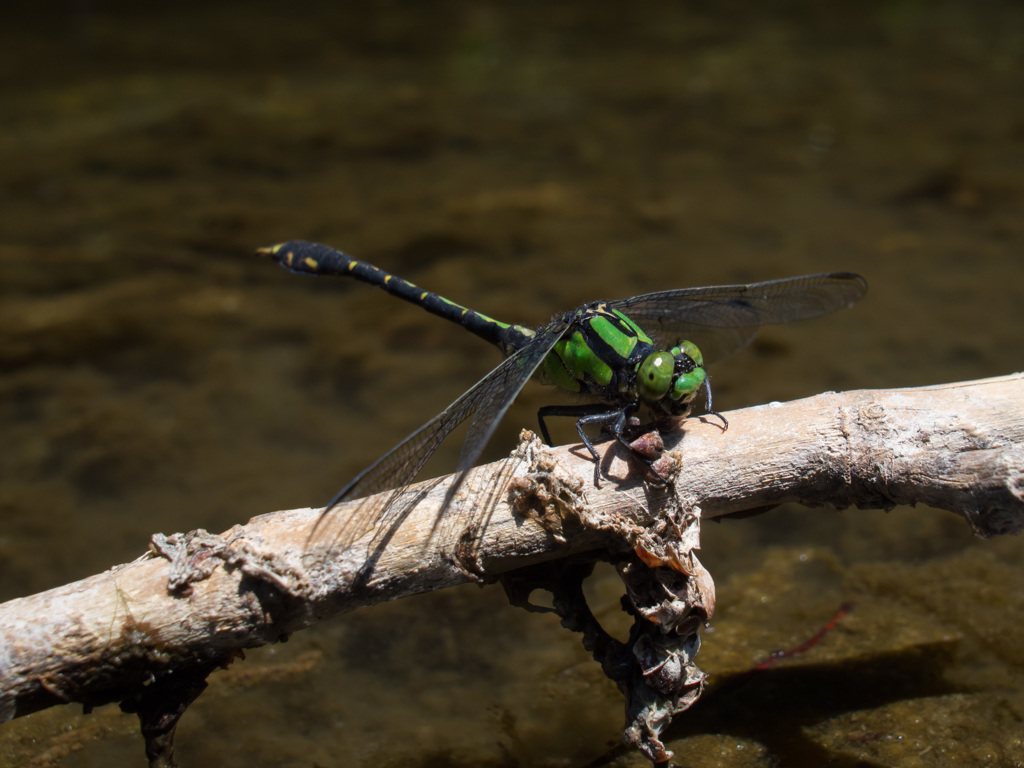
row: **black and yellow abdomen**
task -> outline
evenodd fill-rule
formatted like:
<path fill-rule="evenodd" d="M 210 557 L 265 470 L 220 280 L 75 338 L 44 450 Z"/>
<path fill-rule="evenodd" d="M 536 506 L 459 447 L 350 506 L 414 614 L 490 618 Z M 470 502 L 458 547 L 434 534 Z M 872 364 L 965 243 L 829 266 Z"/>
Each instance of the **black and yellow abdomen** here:
<path fill-rule="evenodd" d="M 321 244 L 298 240 L 293 240 L 266 248 L 257 249 L 259 253 L 269 255 L 291 272 L 316 276 L 331 275 L 349 276 L 380 288 L 395 296 L 417 305 L 431 313 L 457 323 L 476 335 L 499 347 L 506 356 L 529 341 L 535 332 L 525 327 L 501 322 L 468 308 L 364 261 L 353 258 L 341 251 Z"/>

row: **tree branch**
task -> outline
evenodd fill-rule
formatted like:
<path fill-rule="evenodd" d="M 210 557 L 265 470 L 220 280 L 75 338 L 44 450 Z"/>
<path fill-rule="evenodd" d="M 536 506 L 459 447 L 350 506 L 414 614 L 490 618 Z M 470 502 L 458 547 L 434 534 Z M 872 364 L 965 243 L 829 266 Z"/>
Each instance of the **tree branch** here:
<path fill-rule="evenodd" d="M 698 512 L 704 519 L 759 512 L 789 501 L 811 506 L 876 508 L 921 503 L 957 512 L 982 538 L 1022 531 L 1024 519 L 1024 376 L 1016 374 L 992 379 L 910 389 L 827 393 L 794 402 L 769 404 L 729 413 L 727 432 L 713 419 L 687 419 L 677 430 L 663 435 L 667 450 L 658 468 L 679 467 L 673 483 L 661 487 L 645 482 L 638 464 L 613 443 L 603 445 L 601 483 L 594 485 L 595 468 L 589 455 L 571 447 L 547 449 L 527 432 L 513 457 L 473 470 L 440 525 L 435 514 L 446 490 L 446 479 L 423 482 L 406 492 L 423 496 L 381 545 L 366 535 L 341 551 L 330 523 L 315 528 L 320 510 L 303 509 L 264 514 L 215 536 L 204 531 L 153 537 L 150 552 L 133 562 L 77 582 L 0 605 L 0 722 L 72 700 L 89 707 L 117 700 L 130 711 L 146 711 L 151 693 L 172 680 L 185 704 L 199 693 L 195 683 L 244 649 L 275 642 L 311 624 L 355 608 L 473 580 L 491 580 L 524 567 L 585 552 L 637 552 L 647 564 L 638 533 L 678 509 Z M 339 507 L 332 518 L 356 526 L 383 501 L 378 496 Z M 173 733 L 174 722 L 157 717 L 157 728 Z"/>

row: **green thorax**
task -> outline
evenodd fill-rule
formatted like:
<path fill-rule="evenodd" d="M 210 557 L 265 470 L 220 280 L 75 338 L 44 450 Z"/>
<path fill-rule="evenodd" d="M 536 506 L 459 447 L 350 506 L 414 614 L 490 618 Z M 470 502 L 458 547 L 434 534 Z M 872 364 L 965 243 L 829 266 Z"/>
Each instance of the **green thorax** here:
<path fill-rule="evenodd" d="M 577 316 L 538 370 L 537 377 L 541 382 L 554 384 L 574 393 L 603 395 L 602 399 L 615 399 L 630 392 L 634 388 L 636 366 L 654 349 L 652 340 L 631 319 L 601 302 L 588 305 L 576 311 Z"/>

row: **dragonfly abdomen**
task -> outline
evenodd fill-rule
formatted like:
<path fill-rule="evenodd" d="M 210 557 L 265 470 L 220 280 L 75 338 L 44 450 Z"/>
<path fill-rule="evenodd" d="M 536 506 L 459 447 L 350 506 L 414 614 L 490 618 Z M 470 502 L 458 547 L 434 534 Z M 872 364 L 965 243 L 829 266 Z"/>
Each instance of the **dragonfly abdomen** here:
<path fill-rule="evenodd" d="M 468 308 L 364 261 L 358 260 L 339 250 L 321 244 L 298 240 L 293 240 L 266 248 L 261 248 L 258 252 L 269 255 L 290 271 L 317 276 L 328 275 L 350 276 L 380 288 L 397 297 L 421 307 L 431 313 L 457 323 L 481 338 L 499 347 L 505 356 L 522 346 L 535 334 L 531 329 L 501 322 Z"/>

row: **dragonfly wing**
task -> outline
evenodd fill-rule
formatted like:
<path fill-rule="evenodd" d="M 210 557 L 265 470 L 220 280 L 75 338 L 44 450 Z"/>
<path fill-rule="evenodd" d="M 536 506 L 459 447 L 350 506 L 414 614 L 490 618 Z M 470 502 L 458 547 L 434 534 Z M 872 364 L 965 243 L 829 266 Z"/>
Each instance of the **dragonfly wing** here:
<path fill-rule="evenodd" d="M 442 515 L 511 403 L 561 336 L 572 317 L 568 316 L 550 324 L 533 339 L 503 361 L 444 410 L 418 429 L 360 473 L 340 491 L 325 509 L 317 527 L 321 529 L 326 518 L 334 513 L 337 504 L 389 490 L 394 491 L 382 507 L 366 510 L 361 509 L 337 526 L 328 526 L 331 541 L 344 548 L 373 530 L 379 536 L 387 536 L 411 510 L 415 503 L 397 503 L 405 487 L 411 483 L 443 440 L 466 419 L 472 415 L 469 431 L 461 452 L 457 470 L 440 511 Z"/>
<path fill-rule="evenodd" d="M 511 404 L 570 325 L 575 315 L 569 314 L 548 324 L 527 344 L 515 352 L 465 395 L 471 395 L 471 406 L 466 412 L 474 412 L 460 455 L 457 471 L 462 472 L 468 471 L 475 463 Z M 487 387 L 479 386 L 487 381 Z"/>
<path fill-rule="evenodd" d="M 656 292 L 610 302 L 609 305 L 629 316 L 662 345 L 668 348 L 682 338 L 693 339 L 701 348 L 707 361 L 722 358 L 742 347 L 751 340 L 760 326 L 811 318 L 851 306 L 865 294 L 867 285 L 863 277 L 853 273 L 837 272 L 794 277 L 757 283 L 680 289 Z"/>
<path fill-rule="evenodd" d="M 574 315 L 570 314 L 549 323 L 525 346 L 513 353 L 504 363 L 489 374 L 488 386 L 475 388 L 473 400 L 467 409 L 472 415 L 462 447 L 456 473 L 443 500 L 441 511 L 432 528 L 432 535 L 442 524 L 441 534 L 444 541 L 453 541 L 452 528 L 457 525 L 470 530 L 486 517 L 492 508 L 485 498 L 479 505 L 481 514 L 468 524 L 466 520 L 448 520 L 444 512 L 478 459 L 513 401 L 570 325 Z"/>

